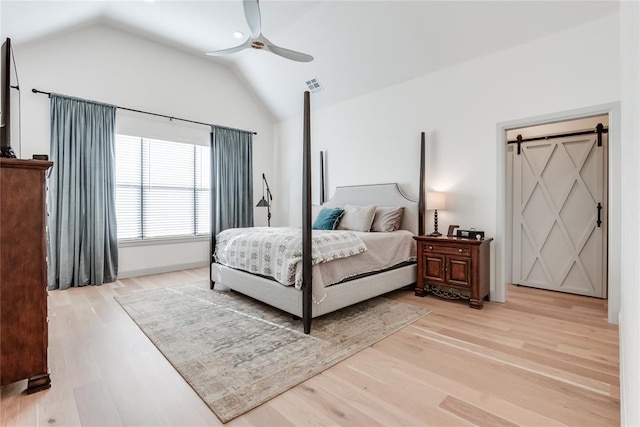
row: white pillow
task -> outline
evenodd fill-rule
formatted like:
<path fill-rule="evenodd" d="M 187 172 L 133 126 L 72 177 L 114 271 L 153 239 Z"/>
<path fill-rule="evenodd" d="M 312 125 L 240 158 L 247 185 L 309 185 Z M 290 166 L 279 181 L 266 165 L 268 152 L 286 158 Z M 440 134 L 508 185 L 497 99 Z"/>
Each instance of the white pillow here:
<path fill-rule="evenodd" d="M 399 230 L 404 212 L 404 207 L 378 207 L 375 212 L 374 220 L 371 229 L 372 232 L 390 232 Z"/>
<path fill-rule="evenodd" d="M 346 205 L 344 208 L 344 213 L 336 229 L 339 230 L 347 230 L 369 232 L 373 221 L 377 205 L 362 206 Z"/>

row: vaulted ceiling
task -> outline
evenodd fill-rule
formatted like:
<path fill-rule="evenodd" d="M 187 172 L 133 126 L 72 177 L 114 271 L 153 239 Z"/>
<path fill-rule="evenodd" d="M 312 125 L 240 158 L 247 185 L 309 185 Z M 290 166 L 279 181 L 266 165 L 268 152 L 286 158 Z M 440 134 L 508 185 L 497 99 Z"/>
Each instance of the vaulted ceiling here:
<path fill-rule="evenodd" d="M 235 70 L 260 98 L 278 120 L 285 120 L 298 114 L 299 93 L 307 89 L 306 81 L 316 77 L 324 89 L 314 97 L 314 108 L 321 108 L 476 58 L 588 22 L 618 10 L 618 1 L 369 1 L 261 0 L 263 33 L 278 45 L 314 55 L 315 61 L 307 63 L 294 62 L 266 52 L 249 50 L 227 57 L 207 57 L 203 52 L 235 46 L 241 42 L 233 37 L 233 31 L 250 32 L 246 23 L 241 0 L 219 1 L 24 1 L 2 0 L 0 4 L 2 38 L 9 36 L 16 46 L 61 32 L 98 22 L 106 23 L 225 65 Z"/>

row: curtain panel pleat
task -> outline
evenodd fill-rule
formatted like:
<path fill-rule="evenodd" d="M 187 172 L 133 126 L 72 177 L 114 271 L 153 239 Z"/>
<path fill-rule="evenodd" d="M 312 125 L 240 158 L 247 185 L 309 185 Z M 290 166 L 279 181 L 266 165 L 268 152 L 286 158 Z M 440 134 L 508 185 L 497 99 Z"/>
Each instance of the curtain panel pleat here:
<path fill-rule="evenodd" d="M 213 126 L 212 130 L 213 134 L 212 143 L 212 201 L 213 231 L 214 235 L 228 228 L 247 227 L 254 227 L 252 156 L 252 133 Z"/>
<path fill-rule="evenodd" d="M 115 148 L 116 107 L 51 93 L 50 107 L 51 125 L 51 160 L 55 163 L 49 180 L 48 203 L 48 289 L 64 289 L 92 284 L 98 285 L 116 280 L 118 267 L 117 229 L 115 203 Z"/>

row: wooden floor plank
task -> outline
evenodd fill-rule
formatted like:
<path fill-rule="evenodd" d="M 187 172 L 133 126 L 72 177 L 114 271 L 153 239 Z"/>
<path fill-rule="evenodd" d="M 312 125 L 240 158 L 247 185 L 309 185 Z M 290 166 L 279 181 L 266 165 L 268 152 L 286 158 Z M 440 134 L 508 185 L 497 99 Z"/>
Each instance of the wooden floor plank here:
<path fill-rule="evenodd" d="M 471 422 L 475 425 L 489 425 L 499 427 L 517 427 L 518 425 L 484 410 L 482 408 L 475 406 L 451 396 L 447 396 L 447 398 L 438 406 L 456 415 L 461 418 Z"/>
<path fill-rule="evenodd" d="M 408 332 L 404 337 L 389 345 L 384 342 L 364 351 L 349 359 L 352 369 L 376 379 L 386 381 L 388 398 L 396 398 L 396 392 L 400 399 L 410 405 L 400 405 L 414 411 L 419 408 L 418 414 L 425 424 L 434 425 L 460 425 L 465 423 L 456 418 L 452 423 L 451 416 L 444 417 L 439 408 L 441 402 L 451 395 L 470 404 L 481 407 L 497 416 L 510 420 L 521 425 L 532 425 L 547 426 L 560 425 L 560 423 L 503 399 L 488 393 L 486 388 L 472 388 L 467 385 L 467 379 L 463 376 L 449 377 L 426 364 L 415 365 L 406 360 L 400 361 L 396 354 L 404 352 L 406 348 L 398 350 L 402 343 L 412 335 Z M 368 354 L 374 354 L 367 361 L 362 359 Z M 362 381 L 354 376 L 353 382 Z M 409 398 L 402 392 L 410 392 Z"/>
<path fill-rule="evenodd" d="M 110 393 L 105 385 L 101 380 L 84 384 L 78 387 L 74 388 L 74 394 L 78 409 L 81 426 L 125 425 L 120 416 Z"/>
<path fill-rule="evenodd" d="M 552 377 L 564 376 L 568 381 L 580 383 L 584 383 L 586 387 L 608 389 L 609 384 L 618 380 L 617 371 L 615 375 L 600 372 L 581 365 L 588 365 L 588 363 L 574 364 L 576 360 L 585 361 L 577 355 L 572 361 L 570 357 L 566 359 L 555 357 L 562 352 L 548 350 L 543 354 L 531 351 L 529 347 L 514 347 L 483 338 L 478 338 L 472 335 L 464 333 L 458 330 L 440 329 L 436 332 L 423 328 L 424 336 L 431 336 L 435 339 L 455 341 L 454 345 L 458 345 L 471 349 L 483 348 L 486 355 L 494 358 L 498 358 L 512 365 L 518 365 L 525 369 L 532 369 Z"/>
<path fill-rule="evenodd" d="M 466 302 L 444 300 L 430 295 L 421 299 L 407 289 L 388 294 L 388 298 L 431 308 L 433 313 L 227 424 L 232 426 L 355 425 L 422 425 L 455 426 L 480 425 L 584 425 L 619 426 L 618 327 L 608 324 L 606 300 L 509 285 L 507 304 L 487 302 L 482 310 L 471 309 Z M 26 380 L 1 387 L 0 426 L 61 425 L 121 425 L 214 426 L 222 424 L 115 301 L 112 297 L 207 279 L 208 267 L 161 274 L 122 279 L 112 284 L 49 292 L 49 365 L 52 375 L 52 389 L 26 396 Z"/>

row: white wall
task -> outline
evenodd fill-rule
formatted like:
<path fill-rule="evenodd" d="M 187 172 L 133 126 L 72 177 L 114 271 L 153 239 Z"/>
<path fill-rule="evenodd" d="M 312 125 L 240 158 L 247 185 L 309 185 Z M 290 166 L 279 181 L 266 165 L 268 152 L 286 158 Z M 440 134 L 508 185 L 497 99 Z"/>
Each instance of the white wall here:
<path fill-rule="evenodd" d="M 619 323 L 620 329 L 621 414 L 621 424 L 627 426 L 640 426 L 640 349 L 640 289 L 638 282 L 640 275 L 640 226 L 638 220 L 638 214 L 640 207 L 640 172 L 638 166 L 640 162 L 640 79 L 640 4 L 636 2 L 621 2 L 620 15 L 622 122 L 622 193 L 624 201 L 621 219 L 621 227 L 624 231 L 621 244 L 621 251 L 623 255 L 621 277 L 621 306 Z"/>
<path fill-rule="evenodd" d="M 612 14 L 584 25 L 447 69 L 312 113 L 313 154 L 324 149 L 328 154 L 327 171 L 329 194 L 339 185 L 386 182 L 398 182 L 410 196 L 417 196 L 418 188 L 420 131 L 427 131 L 427 189 L 448 192 L 447 210 L 439 212 L 439 222 L 444 230 L 450 224 L 457 224 L 464 228 L 473 227 L 486 231 L 488 236 L 498 237 L 497 217 L 498 157 L 496 151 L 496 124 L 518 119 L 614 102 L 620 99 L 619 38 L 619 16 Z M 300 187 L 300 118 L 279 124 L 281 146 L 283 179 L 292 178 L 284 208 L 283 221 L 299 225 Z M 494 241 L 494 255 L 503 249 Z M 429 216 L 426 229 L 431 229 L 433 220 Z M 495 289 L 492 270 L 492 295 Z"/>
<path fill-rule="evenodd" d="M 96 25 L 27 44 L 14 46 L 21 89 L 22 117 L 22 145 L 19 157 L 30 158 L 35 153 L 49 153 L 49 101 L 46 96 L 31 93 L 32 88 L 111 103 L 125 107 L 149 111 L 192 120 L 255 131 L 259 133 L 254 138 L 254 205 L 261 197 L 261 172 L 273 175 L 273 118 L 260 102 L 250 93 L 228 68 L 196 56 L 190 55 L 105 25 Z M 208 264 L 208 240 L 195 243 L 174 243 L 159 245 L 121 247 L 119 257 L 119 277 Z M 207 127 L 185 124 L 118 110 L 118 131 L 160 138 L 172 138 L 204 144 L 208 144 L 209 134 Z M 256 209 L 256 225 L 266 225 L 266 217 L 262 209 Z M 12 145 L 16 151 L 19 147 L 15 130 Z"/>
<path fill-rule="evenodd" d="M 396 181 L 407 187 L 410 195 L 417 195 L 419 132 L 428 131 L 428 157 L 427 188 L 449 193 L 450 208 L 439 213 L 442 224 L 454 223 L 467 227 L 483 228 L 490 234 L 495 232 L 495 189 L 496 185 L 495 124 L 503 121 L 619 100 L 618 36 L 617 15 L 610 15 L 590 24 L 451 68 L 427 75 L 421 78 L 314 112 L 312 118 L 312 140 L 314 156 L 320 150 L 328 151 L 327 177 L 330 194 L 336 185 Z M 301 124 L 299 118 L 279 124 L 283 177 L 299 176 Z M 299 184 L 297 179 L 289 190 L 289 215 L 299 209 Z"/>
<path fill-rule="evenodd" d="M 496 190 L 497 184 L 496 123 L 527 117 L 612 102 L 620 99 L 618 17 L 615 13 L 582 26 L 444 70 L 312 113 L 312 134 L 313 156 L 322 149 L 327 152 L 327 177 L 330 195 L 338 185 L 385 182 L 399 182 L 409 195 L 416 197 L 418 190 L 420 131 L 427 131 L 427 189 L 448 192 L 448 209 L 439 213 L 439 222 L 445 227 L 452 223 L 484 230 L 491 236 L 496 234 Z M 282 181 L 291 180 L 281 222 L 299 224 L 301 118 L 281 123 L 278 127 L 282 177 Z"/>

